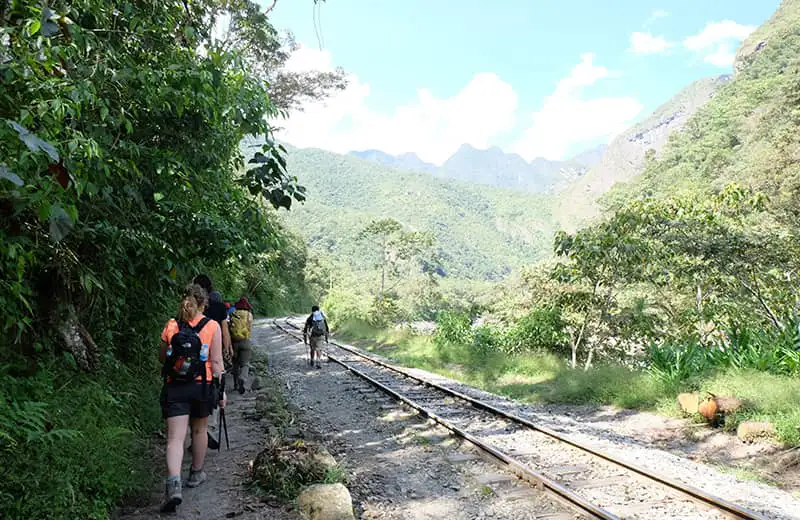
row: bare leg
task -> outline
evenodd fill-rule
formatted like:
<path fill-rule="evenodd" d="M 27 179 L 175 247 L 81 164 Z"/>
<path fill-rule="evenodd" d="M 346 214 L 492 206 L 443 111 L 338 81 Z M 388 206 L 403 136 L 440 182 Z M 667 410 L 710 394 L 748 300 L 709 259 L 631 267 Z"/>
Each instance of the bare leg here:
<path fill-rule="evenodd" d="M 167 449 L 166 456 L 168 472 L 170 477 L 180 477 L 183 454 L 183 446 L 189 421 L 189 415 L 171 417 L 167 418 Z M 204 433 L 204 445 L 206 441 Z"/>
<path fill-rule="evenodd" d="M 199 470 L 203 468 L 207 449 L 208 439 L 207 435 L 208 421 L 208 417 L 204 418 L 192 418 L 191 421 L 193 435 L 192 454 L 192 469 Z"/>

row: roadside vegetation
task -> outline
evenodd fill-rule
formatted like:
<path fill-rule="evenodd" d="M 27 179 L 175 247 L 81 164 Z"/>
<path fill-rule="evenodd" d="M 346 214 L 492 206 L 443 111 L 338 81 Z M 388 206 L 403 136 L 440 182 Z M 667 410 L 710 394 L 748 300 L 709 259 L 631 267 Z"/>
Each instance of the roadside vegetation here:
<path fill-rule="evenodd" d="M 646 367 L 632 368 L 610 363 L 599 364 L 587 370 L 573 370 L 565 358 L 545 349 L 523 352 L 509 353 L 498 338 L 486 342 L 491 333 L 478 330 L 452 329 L 453 316 L 441 321 L 435 335 L 419 335 L 408 329 L 378 328 L 357 320 L 339 324 L 336 336 L 403 365 L 421 368 L 512 398 L 534 403 L 611 405 L 677 416 L 681 414 L 677 401 L 678 393 L 690 391 L 710 392 L 717 395 L 734 395 L 743 400 L 745 406 L 725 423 L 725 428 L 733 430 L 740 421 L 769 421 L 775 424 L 780 440 L 790 446 L 800 446 L 800 410 L 797 405 L 797 397 L 800 393 L 800 379 L 764 369 L 758 360 L 760 347 L 752 344 L 744 349 L 750 355 L 720 352 L 712 359 L 706 359 L 707 349 L 700 347 L 654 349 Z M 461 323 L 469 323 L 467 316 L 461 316 Z"/>
<path fill-rule="evenodd" d="M 344 84 L 341 73 L 281 73 L 293 47 L 290 39 L 274 31 L 258 3 L 247 0 L 45 2 L 17 0 L 0 4 L 0 307 L 0 463 L 4 476 L 0 489 L 0 518 L 106 518 L 123 498 L 149 490 L 154 475 L 146 449 L 162 425 L 158 406 L 159 374 L 157 352 L 160 327 L 174 313 L 181 287 L 201 271 L 210 274 L 218 288 L 229 300 L 247 294 L 259 313 L 284 312 L 308 305 L 304 276 L 305 244 L 280 223 L 276 213 L 305 198 L 305 190 L 285 170 L 285 150 L 272 142 L 270 120 L 305 99 L 322 97 Z M 213 38 L 211 29 L 219 19 L 230 19 L 226 38 Z M 259 147 L 239 150 L 245 136 L 260 135 Z"/>

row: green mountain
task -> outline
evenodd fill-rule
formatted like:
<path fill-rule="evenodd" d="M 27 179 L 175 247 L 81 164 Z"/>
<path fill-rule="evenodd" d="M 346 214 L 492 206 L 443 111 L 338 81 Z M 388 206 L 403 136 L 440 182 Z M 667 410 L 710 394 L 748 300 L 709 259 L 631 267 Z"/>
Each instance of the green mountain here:
<path fill-rule="evenodd" d="M 796 202 L 800 185 L 800 133 L 800 59 L 800 0 L 784 0 L 775 15 L 748 38 L 738 51 L 734 78 L 717 91 L 712 100 L 700 109 L 687 123 L 684 131 L 673 136 L 656 161 L 650 162 L 642 175 L 628 184 L 616 187 L 607 199 L 612 203 L 649 194 L 657 196 L 714 191 L 731 182 L 736 182 L 763 192 L 788 208 Z"/>
<path fill-rule="evenodd" d="M 395 156 L 379 150 L 370 149 L 363 151 L 351 151 L 348 155 L 376 162 L 392 168 L 435 174 L 438 169 L 436 165 L 426 162 L 421 159 L 414 153 L 410 152 Z"/>
<path fill-rule="evenodd" d="M 373 219 L 393 217 L 411 229 L 434 232 L 445 271 L 452 277 L 496 281 L 521 265 L 530 264 L 551 254 L 553 232 L 561 228 L 572 229 L 599 216 L 598 198 L 617 182 L 635 178 L 644 169 L 645 153 L 651 148 L 658 153 L 672 134 L 682 129 L 686 122 L 729 79 L 721 77 L 697 82 L 681 92 L 646 119 L 621 135 L 610 146 L 594 148 L 567 161 L 535 160 L 529 163 L 516 154 L 507 154 L 496 148 L 481 151 L 465 144 L 440 169 L 423 162 L 413 154 L 395 156 L 376 150 L 353 152 L 346 156 L 315 149 L 289 149 L 288 168 L 309 190 L 308 202 L 292 210 L 286 218 L 287 224 L 302 234 L 311 248 L 328 253 L 358 268 L 368 268 L 364 246 L 356 241 L 357 234 Z M 531 193 L 546 191 L 566 188 L 555 194 Z M 497 184 L 515 188 L 499 188 Z"/>
<path fill-rule="evenodd" d="M 573 183 L 559 196 L 554 210 L 564 215 L 566 219 L 572 221 L 571 229 L 584 224 L 599 216 L 601 207 L 595 202 L 617 183 L 626 182 L 641 174 L 645 168 L 645 158 L 648 153 L 653 153 L 658 158 L 671 135 L 681 131 L 693 115 L 703 106 L 711 100 L 718 89 L 730 81 L 730 76 L 701 79 L 691 84 L 658 108 L 649 116 L 615 138 L 605 151 L 601 159 L 589 170 L 587 174 Z"/>
<path fill-rule="evenodd" d="M 530 162 L 516 154 L 506 153 L 497 147 L 482 150 L 465 143 L 440 167 L 423 161 L 413 153 L 406 153 L 398 156 L 394 156 L 378 150 L 371 150 L 350 152 L 349 155 L 372 161 L 394 168 L 429 173 L 435 176 L 485 185 L 516 189 L 533 193 L 553 193 L 564 189 L 569 183 L 582 176 L 601 159 L 605 150 L 604 145 L 588 150 L 568 160 L 560 161 L 537 158 Z"/>
<path fill-rule="evenodd" d="M 800 196 L 800 138 L 798 132 L 800 105 L 800 0 L 785 0 L 773 18 L 745 41 L 737 56 L 734 75 L 698 80 L 658 108 L 653 114 L 616 138 L 602 154 L 596 151 L 573 158 L 574 170 L 536 160 L 532 163 L 497 149 L 481 150 L 465 146 L 441 168 L 428 174 L 393 168 L 379 162 L 421 170 L 426 165 L 411 153 L 402 160 L 375 150 L 358 154 L 366 159 L 314 150 L 289 150 L 289 169 L 309 190 L 309 201 L 288 214 L 286 222 L 300 232 L 313 249 L 328 252 L 356 267 L 368 267 L 364 246 L 356 241 L 357 234 L 373 219 L 393 217 L 412 229 L 434 232 L 443 266 L 449 277 L 490 280 L 497 280 L 518 267 L 550 255 L 554 230 L 573 229 L 601 217 L 600 204 L 612 205 L 645 195 L 712 192 L 733 180 L 766 192 L 789 210 Z M 546 196 L 487 186 L 500 183 L 519 187 L 531 179 L 524 177 L 537 168 L 544 177 L 557 169 L 567 190 Z"/>
<path fill-rule="evenodd" d="M 549 212 L 549 198 L 512 190 L 477 185 L 450 179 L 435 178 L 428 174 L 390 168 L 375 162 L 314 149 L 299 149 L 289 148 L 288 170 L 308 188 L 309 201 L 292 209 L 285 217 L 287 224 L 302 234 L 311 248 L 329 253 L 358 268 L 370 267 L 365 245 L 356 240 L 358 233 L 373 219 L 392 217 L 411 229 L 434 233 L 443 270 L 451 277 L 490 280 L 498 280 L 519 266 L 537 261 L 550 253 L 552 245 L 552 235 L 559 223 Z"/>

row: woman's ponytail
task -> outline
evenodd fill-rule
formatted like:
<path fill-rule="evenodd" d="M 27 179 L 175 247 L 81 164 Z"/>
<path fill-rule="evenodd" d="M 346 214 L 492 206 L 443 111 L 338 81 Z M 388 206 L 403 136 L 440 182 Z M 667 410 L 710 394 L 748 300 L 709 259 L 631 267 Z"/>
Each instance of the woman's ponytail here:
<path fill-rule="evenodd" d="M 184 293 L 178 308 L 177 316 L 178 322 L 188 322 L 193 319 L 196 315 L 204 311 L 208 298 L 206 291 L 200 286 L 196 284 L 190 284 L 185 287 Z"/>

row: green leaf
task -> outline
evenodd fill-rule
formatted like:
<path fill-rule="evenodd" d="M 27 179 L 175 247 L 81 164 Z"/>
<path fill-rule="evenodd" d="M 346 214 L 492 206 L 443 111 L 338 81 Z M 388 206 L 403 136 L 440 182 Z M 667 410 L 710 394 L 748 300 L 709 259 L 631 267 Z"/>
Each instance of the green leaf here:
<path fill-rule="evenodd" d="M 33 134 L 24 127 L 15 121 L 10 120 L 6 120 L 9 125 L 17 132 L 19 137 L 32 152 L 44 151 L 54 162 L 59 162 L 59 155 L 54 146 Z"/>
<path fill-rule="evenodd" d="M 41 21 L 39 20 L 33 20 L 28 27 L 27 31 L 29 36 L 33 36 L 38 33 L 41 27 Z"/>
<path fill-rule="evenodd" d="M 39 216 L 41 221 L 46 221 L 49 219 L 51 212 L 51 204 L 47 201 L 43 201 L 39 208 Z"/>
<path fill-rule="evenodd" d="M 51 209 L 49 218 L 50 222 L 49 226 L 50 238 L 54 243 L 59 243 L 70 233 L 73 227 L 73 221 L 64 209 L 59 205 L 54 205 Z"/>
<path fill-rule="evenodd" d="M 16 174 L 10 170 L 4 165 L 0 163 L 0 179 L 5 179 L 11 182 L 17 186 L 20 187 L 24 185 L 24 181 Z"/>

